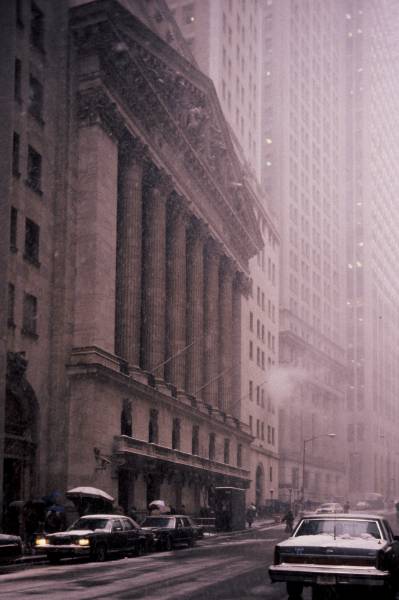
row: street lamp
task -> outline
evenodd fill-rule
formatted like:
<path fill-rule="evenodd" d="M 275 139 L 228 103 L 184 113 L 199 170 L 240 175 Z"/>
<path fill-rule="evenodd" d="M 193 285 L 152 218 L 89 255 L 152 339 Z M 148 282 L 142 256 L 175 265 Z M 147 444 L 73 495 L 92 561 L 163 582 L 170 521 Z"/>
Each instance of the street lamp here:
<path fill-rule="evenodd" d="M 328 437 L 332 438 L 336 437 L 336 433 L 323 433 L 325 434 L 320 434 L 307 439 L 303 439 L 303 447 L 302 470 L 302 502 L 304 505 L 305 497 L 305 475 L 306 453 L 306 444 L 322 437 Z"/>

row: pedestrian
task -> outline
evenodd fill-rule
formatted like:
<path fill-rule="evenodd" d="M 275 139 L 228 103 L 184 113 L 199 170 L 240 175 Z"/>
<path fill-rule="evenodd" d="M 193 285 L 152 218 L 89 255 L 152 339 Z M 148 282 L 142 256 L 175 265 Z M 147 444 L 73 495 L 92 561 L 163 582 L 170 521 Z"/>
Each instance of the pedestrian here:
<path fill-rule="evenodd" d="M 49 509 L 46 515 L 45 522 L 45 531 L 48 533 L 52 533 L 61 531 L 65 530 L 66 525 L 66 521 L 65 512 L 63 506 L 54 504 Z"/>
<path fill-rule="evenodd" d="M 251 528 L 256 516 L 256 507 L 254 503 L 252 502 L 248 507 L 246 513 L 246 520 L 248 524 L 248 527 Z"/>
<path fill-rule="evenodd" d="M 282 522 L 286 522 L 286 526 L 285 531 L 291 534 L 293 530 L 294 516 L 293 512 L 290 507 L 289 509 L 282 519 Z"/>
<path fill-rule="evenodd" d="M 128 511 L 128 516 L 133 520 L 136 522 L 137 522 L 138 518 L 137 510 L 135 506 L 132 506 Z"/>
<path fill-rule="evenodd" d="M 344 513 L 348 513 L 350 509 L 350 504 L 348 500 L 347 500 L 344 505 Z"/>

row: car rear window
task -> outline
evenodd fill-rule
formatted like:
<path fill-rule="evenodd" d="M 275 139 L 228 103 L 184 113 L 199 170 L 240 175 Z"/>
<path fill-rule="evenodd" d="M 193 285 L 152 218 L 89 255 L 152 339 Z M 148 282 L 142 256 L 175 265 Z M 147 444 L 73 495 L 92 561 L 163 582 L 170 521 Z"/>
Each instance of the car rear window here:
<path fill-rule="evenodd" d="M 337 537 L 360 538 L 366 539 L 370 538 L 381 539 L 381 535 L 380 530 L 376 521 L 369 520 L 331 519 L 304 519 L 300 524 L 295 532 L 295 536 L 327 534 L 335 535 Z"/>
<path fill-rule="evenodd" d="M 140 526 L 145 527 L 167 527 L 172 528 L 174 525 L 174 521 L 175 520 L 162 517 L 147 517 Z"/>
<path fill-rule="evenodd" d="M 77 529 L 88 530 L 103 529 L 107 528 L 109 521 L 108 519 L 98 518 L 81 518 L 72 525 L 68 530 L 79 530 Z"/>

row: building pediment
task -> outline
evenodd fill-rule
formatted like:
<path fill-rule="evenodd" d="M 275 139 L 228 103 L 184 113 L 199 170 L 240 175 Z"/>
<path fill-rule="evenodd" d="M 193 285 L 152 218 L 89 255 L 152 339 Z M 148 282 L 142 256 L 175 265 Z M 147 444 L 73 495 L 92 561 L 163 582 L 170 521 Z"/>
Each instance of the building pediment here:
<path fill-rule="evenodd" d="M 93 113 L 93 97 L 101 97 L 102 111 L 107 120 L 112 112 L 122 115 L 123 126 L 130 122 L 134 129 L 133 133 L 146 143 L 162 168 L 167 167 L 177 191 L 194 203 L 194 211 L 208 222 L 214 223 L 220 240 L 239 262 L 243 268 L 247 268 L 247 262 L 263 245 L 252 207 L 252 198 L 243 180 L 242 169 L 236 154 L 212 82 L 188 61 L 115 0 L 100 0 L 71 10 L 71 19 L 79 60 L 79 92 L 81 101 L 80 112 L 86 111 L 89 97 Z"/>

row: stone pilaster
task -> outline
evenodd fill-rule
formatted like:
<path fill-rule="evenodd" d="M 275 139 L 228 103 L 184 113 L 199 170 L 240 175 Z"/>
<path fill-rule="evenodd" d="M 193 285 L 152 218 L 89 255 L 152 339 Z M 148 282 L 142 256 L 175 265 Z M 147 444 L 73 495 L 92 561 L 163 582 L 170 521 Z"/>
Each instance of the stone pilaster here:
<path fill-rule="evenodd" d="M 185 383 L 185 372 L 187 352 L 184 348 L 187 344 L 186 339 L 186 270 L 187 266 L 186 251 L 188 215 L 181 200 L 173 193 L 168 204 L 167 231 L 167 252 L 166 299 L 166 353 L 165 378 L 179 389 L 184 389 Z"/>
<path fill-rule="evenodd" d="M 142 272 L 142 249 L 143 177 L 143 158 L 145 154 L 145 147 L 141 144 L 130 139 L 130 144 L 122 147 L 120 153 L 118 185 L 117 259 L 116 264 L 117 292 L 116 303 L 116 329 L 115 352 L 133 366 L 138 366 L 140 361 L 141 296 Z"/>
<path fill-rule="evenodd" d="M 203 352 L 204 334 L 203 330 L 204 322 L 204 239 L 205 241 L 204 229 L 198 220 L 193 219 L 189 232 L 187 248 L 187 344 L 193 344 L 187 351 L 186 388 L 189 393 L 195 394 L 203 384 Z M 200 391 L 197 396 L 202 397 L 202 392 Z"/>
<path fill-rule="evenodd" d="M 221 254 L 221 250 L 219 245 L 214 240 L 210 238 L 206 244 L 205 253 L 205 263 L 204 274 L 205 280 L 204 287 L 204 384 L 208 384 L 203 390 L 203 398 L 206 403 L 216 407 L 218 406 L 218 391 L 219 387 L 217 377 L 219 374 L 219 360 L 218 362 L 219 350 L 218 344 L 219 336 L 219 314 L 218 310 L 219 302 L 219 269 Z"/>
<path fill-rule="evenodd" d="M 220 274 L 220 281 L 219 322 L 219 372 L 223 374 L 219 380 L 219 408 L 224 411 L 228 411 L 231 404 L 232 380 L 232 371 L 233 365 L 232 360 L 233 322 L 233 264 L 231 260 L 224 257 L 221 263 Z"/>
<path fill-rule="evenodd" d="M 113 354 L 115 345 L 115 315 L 116 279 L 115 273 L 116 255 L 118 144 L 98 123 L 90 126 L 84 126 L 79 129 L 78 156 L 78 186 L 76 254 L 76 283 L 74 346 L 96 346 Z"/>
<path fill-rule="evenodd" d="M 163 378 L 164 367 L 160 366 L 165 360 L 165 335 L 166 329 L 165 325 L 166 319 L 165 301 L 166 285 L 166 203 L 171 191 L 170 182 L 160 176 L 156 170 L 151 169 L 147 176 L 144 199 L 144 226 L 143 249 L 143 282 L 141 338 L 142 342 L 142 366 L 159 378 Z"/>

